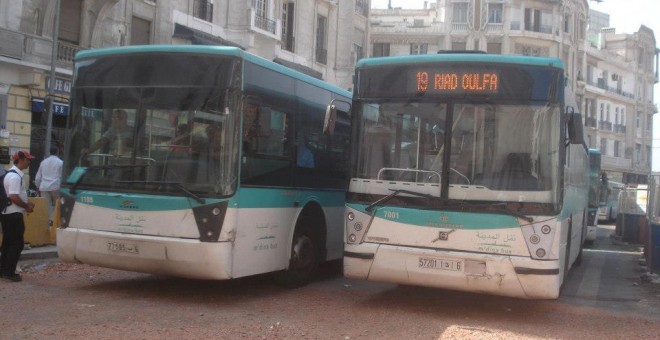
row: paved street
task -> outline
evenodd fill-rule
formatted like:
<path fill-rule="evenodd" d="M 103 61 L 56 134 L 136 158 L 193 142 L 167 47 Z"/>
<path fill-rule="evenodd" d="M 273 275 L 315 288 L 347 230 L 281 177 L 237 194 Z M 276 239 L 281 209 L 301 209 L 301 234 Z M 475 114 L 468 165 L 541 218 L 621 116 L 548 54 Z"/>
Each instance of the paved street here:
<path fill-rule="evenodd" d="M 204 337 L 262 339 L 454 339 L 459 338 L 488 339 L 527 339 L 550 338 L 562 339 L 657 338 L 660 333 L 659 291 L 654 284 L 641 282 L 640 247 L 619 242 L 609 237 L 615 227 L 603 226 L 595 244 L 584 253 L 583 265 L 572 270 L 560 298 L 555 301 L 532 301 L 415 287 L 351 280 L 341 277 L 339 262 L 326 265 L 317 281 L 300 289 L 286 290 L 272 284 L 267 275 L 222 282 L 189 280 L 60 263 L 56 260 L 24 260 L 24 281 L 20 283 L 0 282 L 0 331 L 3 338 L 145 338 L 177 338 L 188 339 Z"/>

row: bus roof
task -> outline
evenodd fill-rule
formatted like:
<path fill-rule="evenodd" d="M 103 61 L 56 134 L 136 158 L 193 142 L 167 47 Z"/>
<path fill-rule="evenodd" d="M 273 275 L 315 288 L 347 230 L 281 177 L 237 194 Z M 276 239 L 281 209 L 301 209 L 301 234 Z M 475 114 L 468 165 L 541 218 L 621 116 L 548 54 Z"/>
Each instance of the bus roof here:
<path fill-rule="evenodd" d="M 564 69 L 564 64 L 560 59 L 552 57 L 539 57 L 516 55 L 484 54 L 486 53 L 454 53 L 444 54 L 440 53 L 438 54 L 410 55 L 400 56 L 392 56 L 371 58 L 361 59 L 357 64 L 357 68 L 373 66 L 400 64 L 440 62 L 480 62 L 510 64 L 523 64 L 535 66 L 547 66 L 560 68 Z"/>
<path fill-rule="evenodd" d="M 136 45 L 132 46 L 114 47 L 85 50 L 78 52 L 75 57 L 76 62 L 86 59 L 110 56 L 147 53 L 156 53 L 160 52 L 177 53 L 186 53 L 213 54 L 238 57 L 254 63 L 258 65 L 317 86 L 345 97 L 351 98 L 353 93 L 326 82 L 294 70 L 266 59 L 242 50 L 236 47 L 203 45 Z"/>
<path fill-rule="evenodd" d="M 588 153 L 593 154 L 601 154 L 601 150 L 598 148 L 588 148 Z"/>

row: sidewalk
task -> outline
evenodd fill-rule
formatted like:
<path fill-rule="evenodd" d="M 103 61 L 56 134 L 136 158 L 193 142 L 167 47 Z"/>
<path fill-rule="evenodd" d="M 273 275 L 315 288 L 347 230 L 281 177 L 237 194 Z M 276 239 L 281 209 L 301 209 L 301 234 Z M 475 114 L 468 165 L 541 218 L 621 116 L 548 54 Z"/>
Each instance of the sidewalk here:
<path fill-rule="evenodd" d="M 21 254 L 20 261 L 29 260 L 45 259 L 56 258 L 58 257 L 57 252 L 57 245 L 45 245 L 47 246 L 32 247 L 29 249 L 24 249 Z"/>

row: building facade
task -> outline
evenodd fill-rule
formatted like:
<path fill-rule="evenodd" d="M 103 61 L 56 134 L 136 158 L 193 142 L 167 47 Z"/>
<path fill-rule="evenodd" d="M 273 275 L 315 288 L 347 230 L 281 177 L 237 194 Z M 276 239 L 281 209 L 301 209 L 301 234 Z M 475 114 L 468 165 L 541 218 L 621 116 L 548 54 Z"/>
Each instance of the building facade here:
<path fill-rule="evenodd" d="M 370 32 L 371 56 L 436 53 L 441 50 L 479 50 L 491 53 L 559 57 L 565 64 L 567 85 L 575 95 L 577 104 L 585 119 L 585 136 L 588 147 L 600 147 L 603 152 L 603 167 L 611 178 L 628 183 L 645 183 L 651 168 L 652 116 L 657 110 L 653 104 L 653 85 L 658 82 L 657 52 L 653 32 L 644 26 L 633 35 L 607 34 L 595 46 L 593 35 L 588 32 L 590 25 L 598 28 L 598 32 L 608 25 L 609 17 L 602 13 L 594 13 L 595 22 L 590 24 L 591 16 L 587 0 L 438 0 L 426 4 L 424 9 L 372 9 L 370 17 Z M 599 111 L 603 106 L 603 116 Z"/>
<path fill-rule="evenodd" d="M 81 49 L 148 44 L 198 44 L 234 46 L 344 88 L 351 88 L 354 62 L 364 56 L 366 50 L 369 7 L 369 0 L 175 0 L 169 1 L 147 0 L 60 0 L 59 9 L 55 0 L 0 0 L 0 123 L 10 131 L 10 151 L 19 148 L 28 149 L 40 159 L 44 153 L 43 144 L 46 135 L 47 117 L 44 98 L 54 98 L 51 139 L 55 145 L 64 141 L 74 54 Z M 33 162 L 29 173 L 36 173 L 38 162 Z M 55 79 L 53 89 L 49 88 L 52 74 Z M 7 165 L 9 160 L 0 158 Z M 54 50 L 53 40 L 57 41 Z"/>

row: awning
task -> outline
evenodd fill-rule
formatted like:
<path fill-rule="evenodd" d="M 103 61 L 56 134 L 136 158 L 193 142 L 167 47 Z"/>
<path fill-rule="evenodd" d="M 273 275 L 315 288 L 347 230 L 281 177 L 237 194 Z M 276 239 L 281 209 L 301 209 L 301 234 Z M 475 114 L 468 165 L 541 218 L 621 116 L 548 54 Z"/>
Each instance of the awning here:
<path fill-rule="evenodd" d="M 52 111 L 54 115 L 67 116 L 69 113 L 69 104 L 55 101 L 53 104 Z M 32 98 L 31 102 L 32 106 L 32 112 L 40 112 L 46 113 L 47 109 L 44 104 L 44 98 Z"/>
<path fill-rule="evenodd" d="M 230 46 L 239 48 L 244 50 L 244 48 L 238 44 L 214 35 L 195 29 L 176 23 L 175 26 L 173 37 L 178 38 L 189 40 L 196 45 L 209 45 Z"/>
<path fill-rule="evenodd" d="M 272 61 L 279 64 L 290 68 L 315 78 L 323 80 L 322 75 L 322 73 L 311 68 L 306 66 L 289 61 L 280 58 L 276 58 Z"/>

